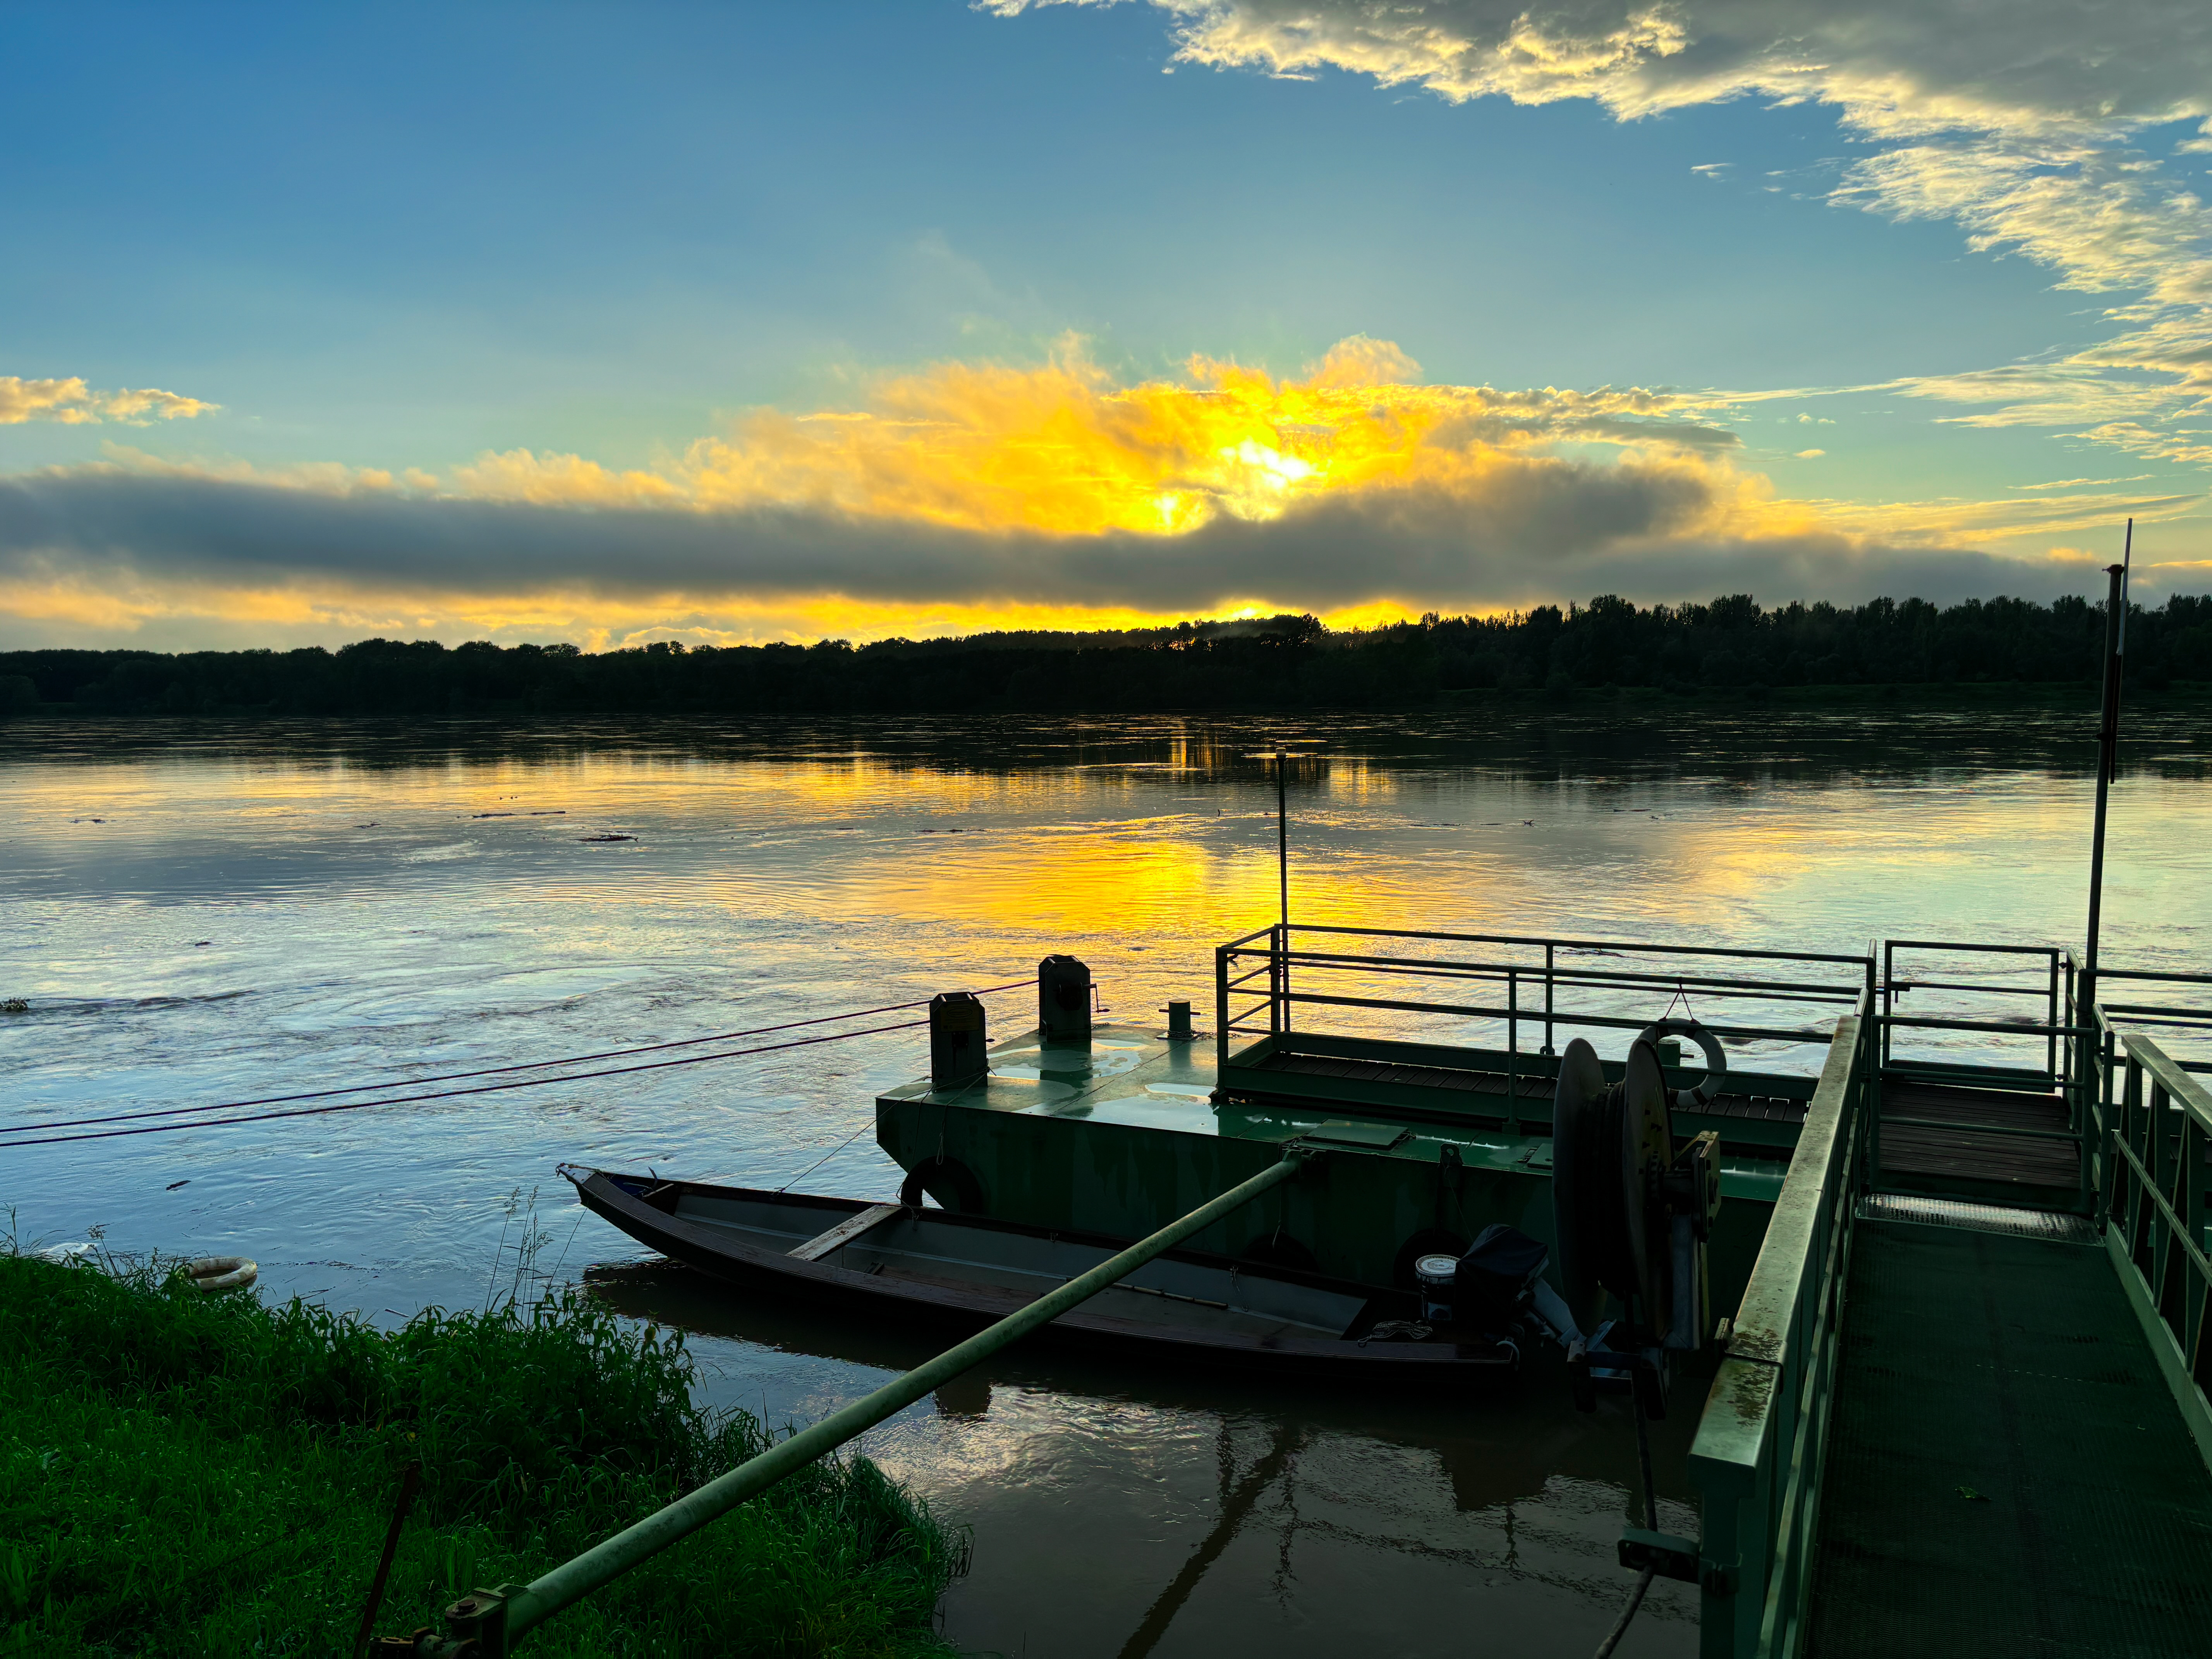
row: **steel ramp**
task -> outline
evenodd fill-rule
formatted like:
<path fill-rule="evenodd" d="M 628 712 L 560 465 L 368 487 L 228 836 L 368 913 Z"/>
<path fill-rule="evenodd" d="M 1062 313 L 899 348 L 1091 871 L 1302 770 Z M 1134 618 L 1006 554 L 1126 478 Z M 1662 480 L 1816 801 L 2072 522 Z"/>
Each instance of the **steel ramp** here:
<path fill-rule="evenodd" d="M 2103 1245 L 1886 1218 L 1878 1212 L 1859 1220 L 1852 1248 L 1841 1360 L 1821 1504 L 1808 1649 L 1814 1659 L 1961 1659 L 1965 1656 L 2200 1656 L 2212 1651 L 2212 1481 Z"/>

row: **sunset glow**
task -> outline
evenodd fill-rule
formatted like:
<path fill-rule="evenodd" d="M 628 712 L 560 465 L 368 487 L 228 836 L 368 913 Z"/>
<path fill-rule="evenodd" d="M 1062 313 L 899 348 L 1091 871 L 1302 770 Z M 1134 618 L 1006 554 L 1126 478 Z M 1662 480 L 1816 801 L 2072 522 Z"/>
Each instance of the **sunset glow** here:
<path fill-rule="evenodd" d="M 1656 11 L 1172 1 L 1114 7 L 993 1 L 855 23 L 702 17 L 679 52 L 649 32 L 533 18 L 527 64 L 502 13 L 456 26 L 436 63 L 321 19 L 269 20 L 259 68 L 175 21 L 125 41 L 15 18 L 20 54 L 51 72 L 4 114 L 27 164 L 0 182 L 0 206 L 33 258 L 0 274 L 0 644 L 329 645 L 362 636 L 714 643 L 1146 624 L 1279 610 L 1367 621 L 1630 597 L 1650 604 L 1749 591 L 1765 601 L 2084 592 L 2131 518 L 2140 592 L 2195 592 L 2211 564 L 2211 214 L 2197 185 L 2212 143 L 2212 40 L 2197 9 L 2142 0 L 2089 31 L 2072 12 L 2002 21 L 1975 6 L 1771 10 L 1706 0 Z M 137 164 L 46 141 L 99 106 Z"/>

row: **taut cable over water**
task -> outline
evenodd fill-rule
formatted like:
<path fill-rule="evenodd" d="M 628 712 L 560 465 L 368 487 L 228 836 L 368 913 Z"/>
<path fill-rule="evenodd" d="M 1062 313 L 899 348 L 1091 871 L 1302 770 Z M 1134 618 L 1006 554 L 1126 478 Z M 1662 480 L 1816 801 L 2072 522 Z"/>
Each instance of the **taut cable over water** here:
<path fill-rule="evenodd" d="M 915 1028 L 928 1023 L 926 1019 L 836 1033 L 754 1048 L 580 1073 L 572 1073 L 470 1088 L 312 1107 L 232 1118 L 197 1115 L 178 1121 L 80 1133 L 0 1140 L 0 1149 L 120 1137 L 203 1127 L 219 1127 L 506 1091 L 518 1089 L 649 1072 L 725 1059 L 733 1059 Z M 22 1136 L 33 1131 L 132 1121 L 141 1118 L 216 1113 L 292 1100 L 310 1100 L 394 1087 L 579 1064 L 602 1058 L 653 1052 L 928 1006 L 926 1000 L 812 1018 L 712 1036 L 681 1040 L 562 1060 L 518 1064 L 416 1079 L 251 1101 L 24 1125 L 9 1133 Z M 983 995 L 1029 983 L 1021 980 L 969 994 Z"/>

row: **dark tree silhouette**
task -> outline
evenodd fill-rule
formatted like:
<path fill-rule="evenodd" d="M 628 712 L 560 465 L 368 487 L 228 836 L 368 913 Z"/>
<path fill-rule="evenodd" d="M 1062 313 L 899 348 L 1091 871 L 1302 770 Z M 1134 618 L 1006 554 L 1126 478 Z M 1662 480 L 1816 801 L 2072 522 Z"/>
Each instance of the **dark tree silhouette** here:
<path fill-rule="evenodd" d="M 821 713 L 1370 708 L 1417 704 L 1480 690 L 1560 698 L 1607 688 L 1759 696 L 1778 688 L 2094 684 L 2101 664 L 2103 607 L 2071 597 L 2048 605 L 2003 598 L 1941 607 L 1919 599 L 1761 609 L 1748 594 L 1649 609 L 1607 594 L 1582 605 L 1488 617 L 1436 616 L 1370 630 L 1332 633 L 1310 615 L 1106 633 L 1004 633 L 953 639 L 690 648 L 666 642 L 586 655 L 574 647 L 368 640 L 338 648 L 167 654 L 137 651 L 34 650 L 0 653 L 0 715 L 53 711 L 118 715 L 522 715 L 641 712 Z M 2130 608 L 2127 672 L 2137 689 L 2212 679 L 2212 597 L 2174 597 L 2157 610 Z"/>

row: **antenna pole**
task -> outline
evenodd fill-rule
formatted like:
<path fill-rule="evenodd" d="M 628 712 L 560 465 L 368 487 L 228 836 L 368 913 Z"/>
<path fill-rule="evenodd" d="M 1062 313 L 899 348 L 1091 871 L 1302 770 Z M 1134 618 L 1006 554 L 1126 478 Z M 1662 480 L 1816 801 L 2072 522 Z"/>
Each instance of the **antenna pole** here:
<path fill-rule="evenodd" d="M 2096 1003 L 2103 876 L 2109 787 L 2116 774 L 2117 744 L 2124 660 L 2127 576 L 2131 561 L 2132 518 L 2127 521 L 2123 562 L 2108 568 L 2109 588 L 2106 622 L 2106 654 L 2103 673 L 2102 700 L 2087 919 L 2086 960 L 2080 994 L 2084 1010 L 2094 1010 Z"/>

